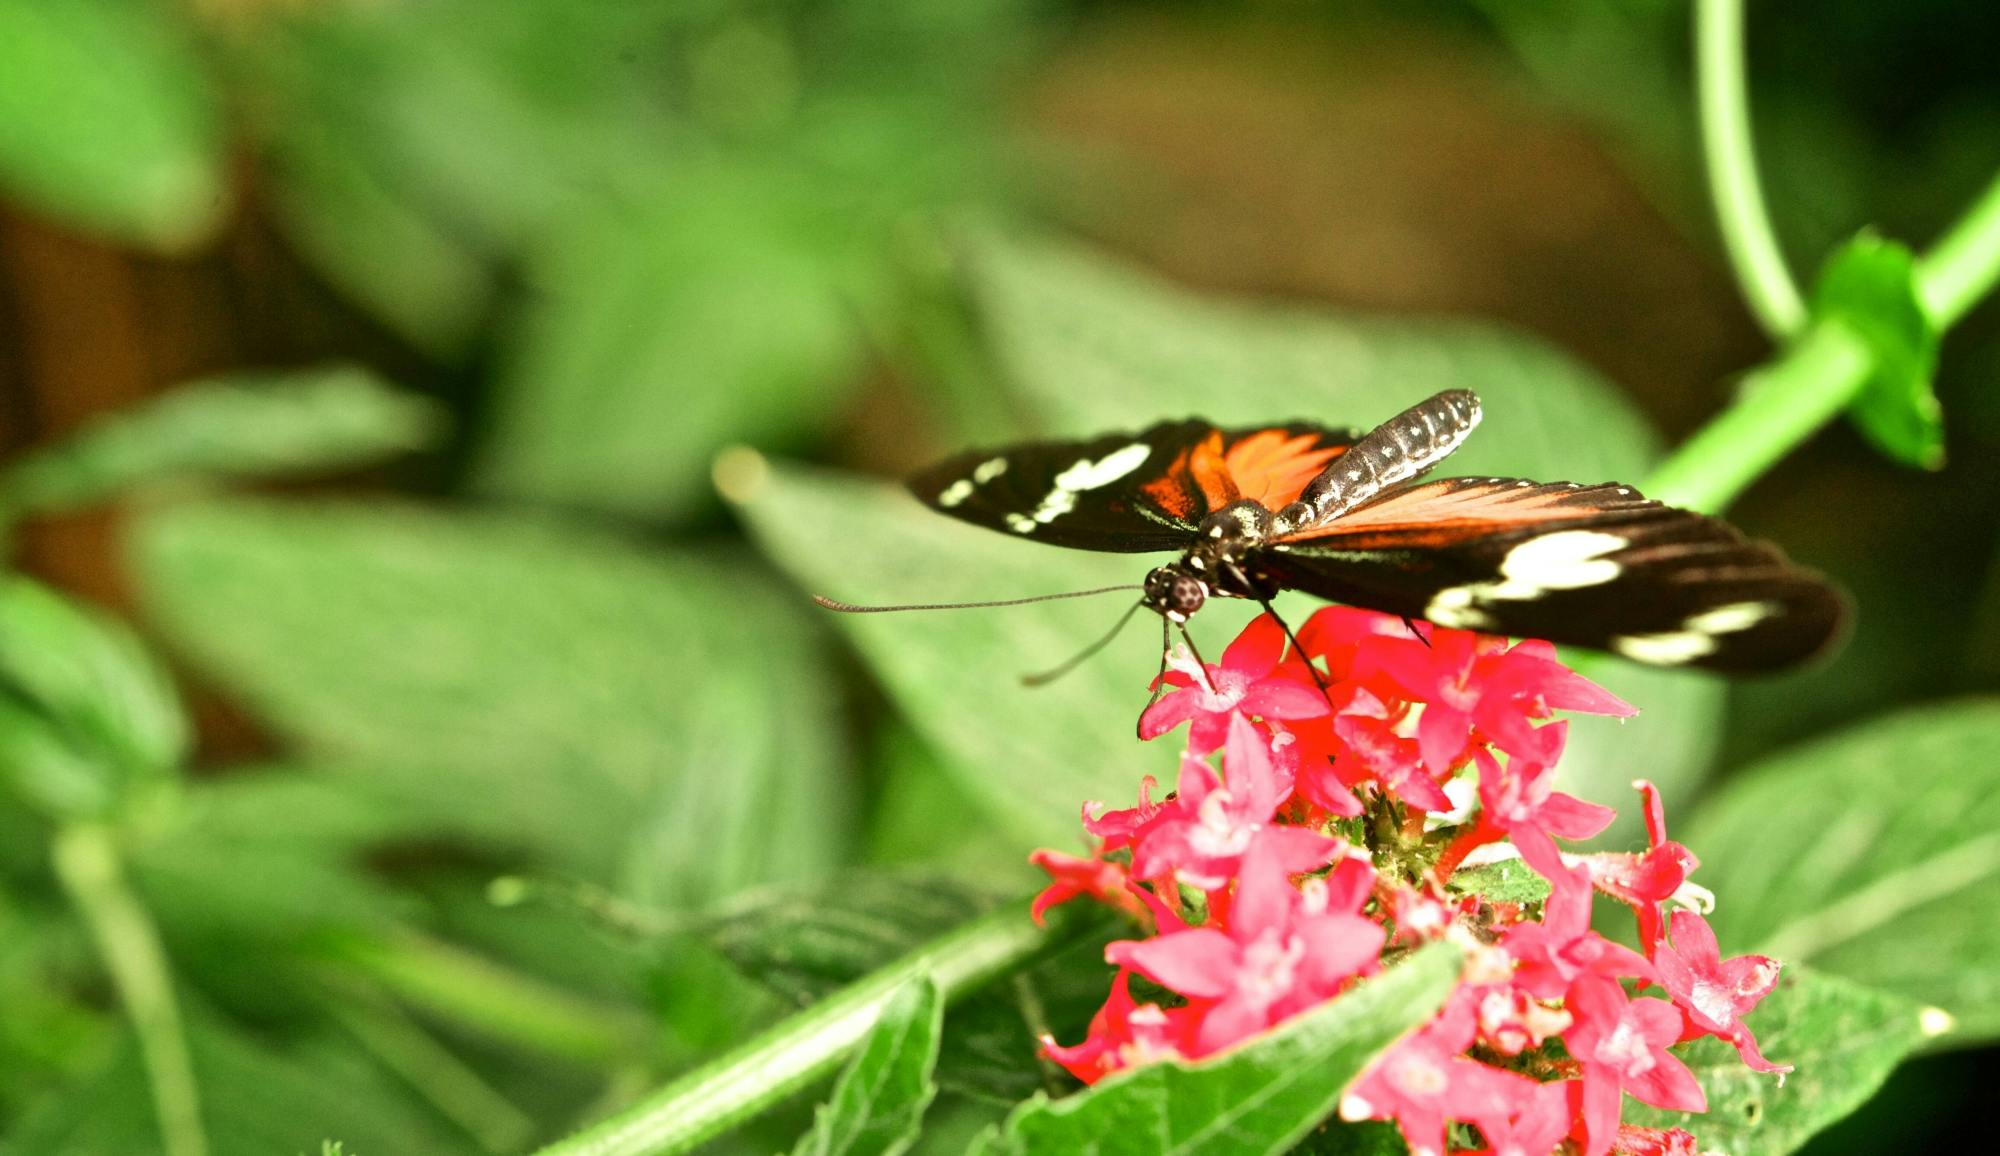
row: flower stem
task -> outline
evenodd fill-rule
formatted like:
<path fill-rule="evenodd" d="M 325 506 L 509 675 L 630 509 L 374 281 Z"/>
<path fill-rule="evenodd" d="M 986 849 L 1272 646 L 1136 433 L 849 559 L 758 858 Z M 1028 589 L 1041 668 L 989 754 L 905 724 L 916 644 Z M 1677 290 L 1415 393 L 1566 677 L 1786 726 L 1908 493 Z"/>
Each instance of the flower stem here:
<path fill-rule="evenodd" d="M 829 1074 L 866 1037 L 888 997 L 913 976 L 928 972 L 949 1003 L 989 982 L 1025 968 L 1099 924 L 1091 912 L 1062 908 L 1051 912 L 1046 929 L 1033 925 L 1026 900 L 1000 908 L 906 955 L 712 1061 L 685 1074 L 624 1111 L 588 1129 L 543 1149 L 540 1156 L 663 1156 L 687 1151 Z"/>
<path fill-rule="evenodd" d="M 113 830 L 99 823 L 77 822 L 60 829 L 52 842 L 53 871 L 77 908 L 94 939 L 133 1026 L 153 1095 L 166 1156 L 207 1156 L 208 1144 L 200 1116 L 200 1101 L 185 1031 L 174 995 L 167 962 L 150 917 L 124 879 Z"/>
<path fill-rule="evenodd" d="M 1970 208 L 1920 262 L 1917 271 L 1920 298 L 1934 325 L 1942 329 L 1958 321 L 2000 278 L 2000 177 L 1995 177 Z"/>
<path fill-rule="evenodd" d="M 1725 249 L 1751 311 L 1771 338 L 1782 340 L 1796 334 L 1808 317 L 1800 290 L 1787 269 L 1772 226 L 1757 173 L 1747 100 L 1743 35 L 1745 0 L 1697 0 L 1694 11 L 1699 115 L 1709 185 Z"/>

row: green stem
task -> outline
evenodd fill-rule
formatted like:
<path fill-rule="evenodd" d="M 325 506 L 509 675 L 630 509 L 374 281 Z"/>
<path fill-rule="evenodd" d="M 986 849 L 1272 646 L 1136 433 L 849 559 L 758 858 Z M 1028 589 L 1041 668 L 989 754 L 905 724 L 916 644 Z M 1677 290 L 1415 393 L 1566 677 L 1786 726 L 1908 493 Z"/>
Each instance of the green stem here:
<path fill-rule="evenodd" d="M 2000 177 L 1995 177 L 1970 208 L 1919 262 L 1917 272 L 1920 297 L 1933 323 L 1942 330 L 1958 320 L 2000 280 Z"/>
<path fill-rule="evenodd" d="M 200 1101 L 185 1031 L 173 990 L 166 958 L 148 913 L 125 882 L 113 830 L 99 823 L 77 822 L 58 830 L 51 847 L 54 871 L 89 928 L 133 1026 L 151 1086 L 166 1156 L 207 1156 L 208 1144 L 200 1116 Z"/>
<path fill-rule="evenodd" d="M 629 1059 L 642 1053 L 649 1028 L 639 1017 L 593 1004 L 563 990 L 526 978 L 485 958 L 412 932 L 385 936 L 344 936 L 328 942 L 322 952 L 333 963 L 370 979 L 409 1004 L 504 1041 L 594 1067 Z"/>
<path fill-rule="evenodd" d="M 1747 100 L 1743 38 L 1743 0 L 1697 0 L 1695 7 L 1695 38 L 1700 126 L 1709 185 L 1725 249 L 1752 313 L 1770 336 L 1780 341 L 1793 335 L 1804 325 L 1808 315 L 1799 289 L 1787 269 L 1773 230 L 1757 173 Z"/>
<path fill-rule="evenodd" d="M 1047 929 L 1034 926 L 1023 901 L 994 911 L 914 951 L 770 1029 L 727 1054 L 684 1075 L 621 1113 L 543 1150 L 539 1156 L 660 1156 L 688 1151 L 831 1073 L 868 1034 L 888 997 L 913 976 L 928 972 L 949 1003 L 989 982 L 1023 969 L 1099 924 L 1092 913 L 1063 908 L 1051 913 Z"/>

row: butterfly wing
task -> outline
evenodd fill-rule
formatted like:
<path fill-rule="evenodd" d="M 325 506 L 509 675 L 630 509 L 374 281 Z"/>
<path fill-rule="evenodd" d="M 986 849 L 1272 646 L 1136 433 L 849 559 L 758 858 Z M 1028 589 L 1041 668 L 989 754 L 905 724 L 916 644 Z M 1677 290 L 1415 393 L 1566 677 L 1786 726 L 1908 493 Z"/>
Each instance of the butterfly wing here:
<path fill-rule="evenodd" d="M 1451 626 L 1605 649 L 1645 663 L 1735 671 L 1769 670 L 1796 662 L 1824 648 L 1838 632 L 1845 612 L 1843 598 L 1821 578 L 1789 563 L 1775 547 L 1746 538 L 1726 523 L 1646 499 L 1630 487 L 1456 477 L 1394 491 L 1329 522 L 1274 541 L 1263 558 L 1265 571 L 1291 589 Z"/>
<path fill-rule="evenodd" d="M 1068 547 L 1114 552 L 1164 551 L 1185 547 L 1205 515 L 1239 499 L 1255 499 L 1274 509 L 1292 500 L 1358 437 L 1355 432 L 1302 423 L 1225 431 L 1199 419 L 1158 424 L 1142 432 L 1071 441 L 1038 441 L 956 455 L 915 475 L 908 484 L 917 497 L 942 513 L 1009 534 Z"/>

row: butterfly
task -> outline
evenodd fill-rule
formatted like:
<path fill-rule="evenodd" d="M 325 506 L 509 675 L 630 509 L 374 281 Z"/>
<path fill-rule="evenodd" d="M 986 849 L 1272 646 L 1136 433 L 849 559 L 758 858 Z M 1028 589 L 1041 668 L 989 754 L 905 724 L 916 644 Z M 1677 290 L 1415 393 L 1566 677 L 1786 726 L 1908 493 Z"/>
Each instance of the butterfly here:
<path fill-rule="evenodd" d="M 1160 423 L 1141 432 L 1078 440 L 1044 440 L 958 454 L 916 474 L 908 485 L 920 500 L 941 513 L 1026 540 L 1095 551 L 1180 553 L 1145 576 L 1141 604 L 1180 625 L 1216 596 L 1269 603 L 1286 589 L 1453 628 L 1534 638 L 1606 650 L 1643 663 L 1734 672 L 1774 671 L 1826 649 L 1843 624 L 1845 599 L 1823 579 L 1719 520 L 1649 500 L 1631 486 L 1486 477 L 1421 478 L 1466 440 L 1480 421 L 1482 405 L 1470 390 L 1440 392 L 1365 433 L 1302 422 L 1228 430 L 1199 419 Z"/>

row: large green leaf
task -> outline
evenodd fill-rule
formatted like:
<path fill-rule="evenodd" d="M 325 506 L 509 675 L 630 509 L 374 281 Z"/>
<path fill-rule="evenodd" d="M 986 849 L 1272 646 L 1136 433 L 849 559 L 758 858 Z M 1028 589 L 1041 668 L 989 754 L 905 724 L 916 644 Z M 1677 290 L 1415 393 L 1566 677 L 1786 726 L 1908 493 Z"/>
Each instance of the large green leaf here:
<path fill-rule="evenodd" d="M 411 506 L 232 499 L 159 509 L 137 523 L 135 566 L 153 616 L 188 655 L 282 733 L 314 753 L 449 778 L 478 826 L 551 856 L 550 865 L 618 886 L 632 898 L 668 908 L 705 901 L 762 879 L 810 876 L 830 862 L 846 828 L 843 744 L 817 644 L 795 606 L 737 559 L 702 560 L 646 553 L 612 536 L 499 514 L 437 511 Z"/>
<path fill-rule="evenodd" d="M 26 578 L 0 573 L 0 765 L 14 784 L 40 806 L 66 816 L 101 815 L 136 785 L 158 781 L 176 770 L 190 738 L 177 696 L 163 671 L 122 624 L 83 607 Z"/>
<path fill-rule="evenodd" d="M 1624 1122 L 1655 1127 L 1684 1127 L 1694 1134 L 1702 1151 L 1742 1156 L 1778 1156 L 1796 1150 L 1814 1133 L 1846 1116 L 1871 1096 L 1898 1064 L 1925 1039 L 1924 1016 L 1913 1002 L 1812 970 L 1788 968 L 1780 984 L 1748 1019 L 1766 1056 L 1797 1068 L 1783 1079 L 1750 1071 L 1729 1044 L 1710 1038 L 1687 1045 L 1680 1054 L 1702 1083 L 1709 1103 L 1706 1114 L 1664 1112 L 1627 1101 Z"/>
<path fill-rule="evenodd" d="M 1040 1094 L 1018 1108 L 984 1150 L 988 1153 L 1084 1152 L 1162 1156 L 1271 1154 L 1287 1151 L 1332 1112 L 1346 1088 L 1375 1056 L 1433 1015 L 1459 976 L 1458 950 L 1441 945 L 1425 950 L 1348 993 L 1218 1057 L 1195 1064 L 1164 1063 L 1128 1070 L 1075 1095 L 1052 1101 Z"/>
<path fill-rule="evenodd" d="M 782 173 L 730 171 L 710 166 L 641 211 L 623 207 L 584 217 L 552 243 L 539 270 L 541 289 L 502 373 L 492 436 L 486 443 L 477 478 L 481 488 L 501 494 L 651 517 L 679 515 L 710 499 L 708 472 L 713 453 L 731 441 L 795 441 L 830 417 L 860 365 L 861 339 L 823 241 Z M 820 221 L 818 231 L 831 234 L 839 225 Z"/>
<path fill-rule="evenodd" d="M 709 941 L 742 972 L 803 1007 L 857 979 L 861 978 L 991 907 L 993 896 L 940 876 L 872 872 L 846 877 L 829 887 L 773 887 L 746 894 L 705 930 Z M 1067 1040 L 1078 1036 L 1105 997 L 1111 977 L 1102 960 L 1107 934 L 1088 936 L 1017 978 L 1015 984 L 979 992 L 952 1010 L 936 1077 L 948 1091 L 1009 1106 L 1044 1086 L 1047 1073 L 1039 1061 L 1036 1034 L 1047 1031 Z"/>
<path fill-rule="evenodd" d="M 1143 775 L 1172 776 L 1172 752 L 1140 745 L 1133 732 L 1158 660 L 1150 621 L 1051 688 L 1024 688 L 1017 675 L 1053 665 L 1108 628 L 1127 604 L 1124 597 L 1111 597 L 996 610 L 842 616 L 838 620 L 871 664 L 916 732 L 945 757 L 967 794 L 1022 841 L 1074 846 L 1081 840 L 1077 809 L 1087 798 L 1127 804 Z M 861 602 L 929 602 L 1021 596 L 1139 581 L 1136 561 L 1026 544 L 940 517 L 889 485 L 845 475 L 757 464 L 744 467 L 751 481 L 730 488 L 758 541 L 806 590 Z"/>
<path fill-rule="evenodd" d="M 1369 426 L 1438 391 L 1463 387 L 1479 393 L 1486 413 L 1482 426 L 1443 473 L 1520 475 L 1544 480 L 1633 481 L 1658 457 L 1659 441 L 1638 412 L 1598 375 L 1536 339 L 1485 324 L 1457 320 L 1362 317 L 1315 309 L 1276 307 L 1198 294 L 1078 249 L 988 237 L 971 248 L 970 279 L 995 352 L 1020 392 L 1053 433 L 1081 434 L 1142 426 L 1162 418 L 1197 415 L 1225 425 L 1303 419 L 1335 426 Z"/>
<path fill-rule="evenodd" d="M 185 250 L 205 238 L 220 222 L 230 200 L 223 167 L 224 135 L 218 100 L 187 29 L 175 26 L 170 6 L 136 0 L 0 0 L 0 163 L 0 187 L 43 212 L 125 241 L 165 250 Z"/>
<path fill-rule="evenodd" d="M 894 1156 L 908 1149 L 917 1136 L 924 1113 L 937 1090 L 932 1079 L 943 1025 L 943 1002 L 935 983 L 920 975 L 889 998 L 861 1049 L 839 1078 L 829 1100 L 819 1108 L 813 1128 L 796 1144 L 792 1156 Z"/>
<path fill-rule="evenodd" d="M 425 399 L 395 390 L 364 370 L 343 367 L 273 375 L 240 375 L 191 384 L 135 409 L 101 420 L 71 438 L 12 463 L 0 478 L 0 514 L 66 509 L 107 499 L 132 486 L 197 478 L 281 477 L 337 470 L 432 446 L 445 430 L 443 409 Z"/>
<path fill-rule="evenodd" d="M 2000 1032 L 2000 926 L 1982 915 L 2000 873 L 2000 702 L 1980 699 L 1907 711 L 1777 756 L 1731 780 L 1680 835 L 1704 859 L 1700 880 L 1718 895 L 1712 922 L 1727 951 L 1759 950 L 1946 1009 L 1959 1022 L 1954 1044 L 1990 1040 Z"/>

